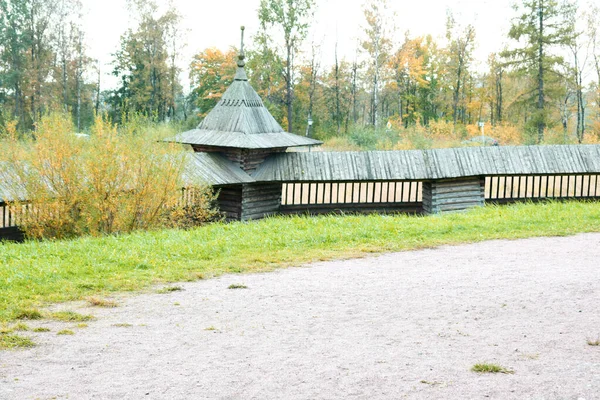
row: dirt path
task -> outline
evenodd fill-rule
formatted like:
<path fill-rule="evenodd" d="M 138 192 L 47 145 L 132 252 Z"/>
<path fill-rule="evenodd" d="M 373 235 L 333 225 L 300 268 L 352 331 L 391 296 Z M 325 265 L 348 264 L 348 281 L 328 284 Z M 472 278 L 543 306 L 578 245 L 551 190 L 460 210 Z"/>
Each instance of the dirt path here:
<path fill-rule="evenodd" d="M 145 294 L 125 299 L 120 308 L 91 310 L 99 318 L 71 336 L 56 336 L 56 332 L 35 334 L 40 346 L 26 351 L 0 352 L 0 399 L 442 399 L 600 399 L 600 346 L 589 346 L 586 340 L 600 337 L 600 234 L 585 234 L 572 237 L 501 241 L 384 255 L 362 259 L 321 263 L 264 274 L 224 276 L 218 279 L 181 284 L 184 290 L 167 294 Z M 469 370 L 477 362 L 495 363 L 513 370 L 514 374 L 477 374 Z M 247 289 L 227 289 L 231 283 L 245 284 Z"/>

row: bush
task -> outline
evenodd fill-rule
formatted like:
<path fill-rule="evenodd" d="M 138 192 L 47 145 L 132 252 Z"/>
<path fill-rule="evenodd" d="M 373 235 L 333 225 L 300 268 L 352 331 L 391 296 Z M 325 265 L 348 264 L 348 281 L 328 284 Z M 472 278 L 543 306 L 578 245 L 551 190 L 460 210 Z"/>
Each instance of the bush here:
<path fill-rule="evenodd" d="M 374 129 L 356 127 L 350 134 L 350 141 L 362 149 L 368 150 L 372 150 L 377 149 L 378 137 Z"/>
<path fill-rule="evenodd" d="M 8 192 L 17 200 L 11 204 L 13 210 L 30 210 L 21 213 L 19 222 L 29 238 L 61 238 L 85 235 L 111 234 L 178 224 L 173 218 L 186 214 L 174 211 L 185 206 L 181 201 L 182 173 L 186 156 L 176 144 L 156 143 L 156 129 L 144 134 L 140 122 L 136 121 L 136 128 L 127 127 L 120 134 L 114 125 L 102 117 L 97 117 L 91 129 L 89 138 L 78 137 L 74 132 L 70 118 L 62 114 L 51 114 L 41 119 L 31 139 L 19 140 L 13 138 L 6 140 L 9 155 L 4 166 Z M 206 192 L 208 197 L 199 197 L 198 207 L 210 207 L 204 200 L 210 198 L 206 189 L 198 189 Z"/>

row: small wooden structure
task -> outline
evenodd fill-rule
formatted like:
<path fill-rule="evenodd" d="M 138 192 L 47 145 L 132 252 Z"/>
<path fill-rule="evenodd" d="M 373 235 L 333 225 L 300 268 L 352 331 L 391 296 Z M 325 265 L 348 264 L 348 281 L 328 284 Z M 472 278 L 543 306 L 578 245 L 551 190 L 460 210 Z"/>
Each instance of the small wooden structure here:
<path fill-rule="evenodd" d="M 210 111 L 197 128 L 167 140 L 191 145 L 195 152 L 217 155 L 228 160 L 236 166 L 239 172 L 243 171 L 246 175 L 234 183 L 229 181 L 227 185 L 215 185 L 210 173 L 222 174 L 224 169 L 231 171 L 231 165 L 226 165 L 223 160 L 219 161 L 222 165 L 215 169 L 205 168 L 208 176 L 206 182 L 220 188 L 217 202 L 221 211 L 228 219 L 247 220 L 261 218 L 278 212 L 280 204 L 281 184 L 266 182 L 258 183 L 250 176 L 270 155 L 284 152 L 291 147 L 320 145 L 320 141 L 286 132 L 282 129 L 264 105 L 260 97 L 249 83 L 245 70 L 243 35 L 244 30 L 242 26 L 242 42 L 237 64 L 238 68 L 234 80 L 214 109 Z M 196 160 L 206 160 L 202 156 Z"/>

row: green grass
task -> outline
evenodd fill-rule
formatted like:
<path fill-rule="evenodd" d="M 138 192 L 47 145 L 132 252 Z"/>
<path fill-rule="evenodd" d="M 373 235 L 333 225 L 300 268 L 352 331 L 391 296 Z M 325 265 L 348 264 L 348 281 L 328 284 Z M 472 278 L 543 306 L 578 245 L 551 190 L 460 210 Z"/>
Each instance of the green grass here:
<path fill-rule="evenodd" d="M 481 373 L 498 373 L 511 374 L 515 372 L 513 371 L 495 364 L 481 363 L 479 363 L 474 365 L 471 369 L 471 371 Z"/>
<path fill-rule="evenodd" d="M 50 332 L 50 329 L 45 327 L 36 327 L 38 328 L 34 328 L 33 331 L 34 332 L 42 333 L 46 332 Z"/>
<path fill-rule="evenodd" d="M 14 319 L 19 320 L 36 320 L 43 319 L 43 315 L 39 310 L 35 309 L 30 309 L 24 308 L 26 309 L 21 309 L 16 312 L 13 316 Z"/>
<path fill-rule="evenodd" d="M 81 322 L 93 320 L 96 318 L 91 315 L 86 315 L 70 311 L 60 311 L 58 312 L 54 312 L 49 314 L 49 318 L 57 321 L 68 322 Z"/>
<path fill-rule="evenodd" d="M 75 334 L 72 330 L 66 329 L 64 329 L 57 332 L 57 335 L 73 335 Z"/>
<path fill-rule="evenodd" d="M 180 286 L 168 286 L 155 291 L 160 294 L 165 294 L 178 291 L 182 291 L 184 289 Z"/>
<path fill-rule="evenodd" d="M 17 323 L 17 324 L 13 326 L 14 331 L 27 331 L 31 330 L 29 326 L 27 324 L 21 323 Z"/>
<path fill-rule="evenodd" d="M 247 289 L 247 286 L 242 284 L 232 284 L 228 286 L 228 289 Z"/>
<path fill-rule="evenodd" d="M 35 347 L 35 343 L 31 339 L 19 335 L 11 334 L 0 334 L 0 350 L 23 348 Z"/>
<path fill-rule="evenodd" d="M 23 244 L 5 243 L 0 246 L 0 322 L 7 322 L 23 316 L 24 312 L 59 302 L 87 299 L 91 296 L 104 297 L 116 292 L 144 290 L 152 285 L 189 280 L 193 276 L 212 277 L 227 273 L 258 272 L 315 261 L 356 257 L 371 253 L 398 251 L 503 238 L 515 239 L 536 236 L 569 235 L 582 232 L 600 231 L 600 207 L 598 203 L 575 202 L 535 204 L 526 204 L 498 207 L 484 207 L 470 212 L 422 217 L 372 215 L 368 216 L 280 217 L 249 223 L 214 224 L 191 230 L 166 230 L 96 238 L 88 237 L 65 241 L 29 242 Z"/>

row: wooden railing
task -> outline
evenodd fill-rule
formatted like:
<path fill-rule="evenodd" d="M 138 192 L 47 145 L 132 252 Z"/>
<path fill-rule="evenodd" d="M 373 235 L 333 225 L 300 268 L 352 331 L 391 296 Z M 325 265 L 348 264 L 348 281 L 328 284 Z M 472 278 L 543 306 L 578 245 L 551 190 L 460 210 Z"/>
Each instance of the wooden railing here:
<path fill-rule="evenodd" d="M 307 212 L 312 213 L 325 213 L 337 210 L 341 211 L 396 212 L 420 213 L 423 206 L 423 181 L 400 181 L 398 182 L 332 182 L 286 183 L 282 184 L 281 211 L 285 213 Z M 485 177 L 485 203 L 500 204 L 524 201 L 537 201 L 549 199 L 600 199 L 600 175 L 592 174 L 578 174 L 574 175 L 499 176 Z"/>
<path fill-rule="evenodd" d="M 575 175 L 555 175 L 545 176 L 541 175 L 533 176 L 502 176 L 486 177 L 485 182 L 485 197 L 487 202 L 496 203 L 503 203 L 532 200 L 555 199 L 596 199 L 600 198 L 600 184 L 599 175 L 579 174 Z"/>
<path fill-rule="evenodd" d="M 414 181 L 393 181 L 391 182 L 322 182 L 300 183 L 284 183 L 282 187 L 281 208 L 282 213 L 308 212 L 317 214 L 336 211 L 395 212 L 406 212 L 413 213 L 420 212 L 422 200 L 422 182 Z"/>
<path fill-rule="evenodd" d="M 0 229 L 12 227 L 17 226 L 16 216 L 12 208 L 5 203 L 3 201 L 0 205 Z"/>

